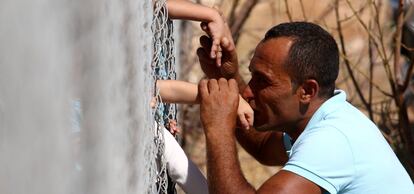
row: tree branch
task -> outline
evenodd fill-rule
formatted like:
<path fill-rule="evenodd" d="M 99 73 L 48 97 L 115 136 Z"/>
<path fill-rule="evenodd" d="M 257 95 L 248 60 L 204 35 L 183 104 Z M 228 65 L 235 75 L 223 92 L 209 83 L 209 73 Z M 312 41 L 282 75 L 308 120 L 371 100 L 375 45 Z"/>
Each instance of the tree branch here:
<path fill-rule="evenodd" d="M 283 1 L 285 2 L 286 13 L 290 22 L 292 22 L 292 17 L 289 9 L 288 0 Z"/>
<path fill-rule="evenodd" d="M 235 43 L 237 43 L 240 34 L 240 30 L 245 23 L 254 7 L 257 4 L 258 0 L 247 0 L 242 6 L 242 7 L 238 13 L 237 12 L 238 17 L 234 19 L 234 21 L 230 28 L 231 28 L 232 35 Z"/>
<path fill-rule="evenodd" d="M 234 0 L 234 1 L 230 10 L 229 19 L 229 26 L 232 26 L 233 25 L 235 21 L 234 22 L 235 18 L 235 11 L 237 7 L 238 3 L 239 5 L 239 0 Z"/>
<path fill-rule="evenodd" d="M 394 50 L 394 70 L 396 82 L 398 88 L 400 92 L 404 92 L 402 90 L 404 86 L 404 84 L 402 78 L 402 70 L 400 60 L 401 39 L 402 37 L 402 29 L 404 21 L 404 17 L 403 8 L 404 4 L 403 0 L 399 0 L 398 14 L 397 21 L 396 31 L 394 37 L 394 41 L 395 45 Z"/>
<path fill-rule="evenodd" d="M 411 77 L 413 73 L 414 67 L 413 69 L 414 65 L 414 58 L 413 58 L 410 60 L 411 62 L 409 66 L 404 79 L 404 83 L 401 88 L 402 91 L 404 91 L 408 88 L 410 80 L 411 80 Z"/>
<path fill-rule="evenodd" d="M 373 115 L 371 107 L 372 107 L 373 86 L 373 82 L 374 72 L 373 74 L 374 68 L 374 62 L 373 55 L 372 40 L 371 38 L 368 38 L 368 44 L 369 60 L 370 64 L 369 75 L 369 80 L 371 84 L 369 84 L 369 93 L 368 102 L 370 109 L 368 110 L 369 116 L 372 121 L 374 121 Z"/>
<path fill-rule="evenodd" d="M 305 21 L 307 21 L 308 20 L 306 14 L 303 2 L 303 0 L 298 1 L 300 2 L 300 5 L 303 16 Z"/>
<path fill-rule="evenodd" d="M 370 108 L 368 103 L 364 97 L 360 87 L 355 77 L 351 68 L 350 62 L 348 58 L 346 57 L 344 57 L 344 61 L 348 72 L 351 78 L 353 84 L 361 101 L 364 105 L 367 110 L 371 109 Z M 337 27 L 340 41 L 341 45 L 341 49 L 344 56 L 347 56 L 347 52 L 346 51 L 344 38 L 342 30 L 341 23 L 339 20 L 339 0 L 336 0 L 335 3 L 335 11 Z"/>

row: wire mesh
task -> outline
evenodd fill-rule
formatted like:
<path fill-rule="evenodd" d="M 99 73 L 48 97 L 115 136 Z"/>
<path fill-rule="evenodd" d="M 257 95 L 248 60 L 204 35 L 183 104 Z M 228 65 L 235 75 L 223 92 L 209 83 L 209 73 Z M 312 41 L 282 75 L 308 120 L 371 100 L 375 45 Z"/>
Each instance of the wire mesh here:
<path fill-rule="evenodd" d="M 168 19 L 168 11 L 166 5 L 166 0 L 156 0 L 154 3 L 153 19 L 151 28 L 153 33 L 153 49 L 152 72 L 152 76 L 155 84 L 157 80 L 165 80 L 176 79 L 176 73 L 174 65 L 175 60 L 174 53 L 173 26 L 172 21 Z M 163 132 L 162 134 L 163 127 L 167 127 L 170 120 L 176 120 L 176 112 L 177 108 L 175 104 L 170 104 L 162 103 L 156 83 L 154 86 L 154 95 L 157 99 L 153 115 L 156 123 L 154 131 L 155 157 L 156 169 L 151 169 L 152 173 L 150 173 L 156 177 L 153 179 L 156 183 L 152 186 L 151 191 L 155 191 L 157 193 L 168 193 L 168 188 L 171 187 L 171 183 L 169 184 L 166 166 L 166 162 L 164 156 L 164 146 Z"/>

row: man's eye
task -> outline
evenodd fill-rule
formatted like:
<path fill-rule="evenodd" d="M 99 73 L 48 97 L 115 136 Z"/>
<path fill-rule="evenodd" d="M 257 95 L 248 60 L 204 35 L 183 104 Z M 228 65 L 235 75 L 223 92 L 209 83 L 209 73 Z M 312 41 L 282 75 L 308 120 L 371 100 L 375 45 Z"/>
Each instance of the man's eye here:
<path fill-rule="evenodd" d="M 266 78 L 261 75 L 257 76 L 258 81 L 261 83 L 266 83 L 267 82 Z"/>
<path fill-rule="evenodd" d="M 267 80 L 264 76 L 260 75 L 261 76 L 258 76 L 260 81 L 264 83 L 268 82 L 267 81 Z"/>
<path fill-rule="evenodd" d="M 256 81 L 261 84 L 263 84 L 267 83 L 267 81 L 263 76 L 259 75 L 257 76 L 256 77 Z"/>

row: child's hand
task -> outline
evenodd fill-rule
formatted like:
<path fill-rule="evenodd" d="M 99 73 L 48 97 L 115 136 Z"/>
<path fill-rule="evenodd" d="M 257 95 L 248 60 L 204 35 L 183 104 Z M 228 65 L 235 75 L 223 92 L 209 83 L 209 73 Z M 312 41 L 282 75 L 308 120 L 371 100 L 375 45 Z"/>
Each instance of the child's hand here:
<path fill-rule="evenodd" d="M 254 114 L 253 110 L 247 102 L 240 96 L 239 95 L 239 100 L 238 115 L 239 120 L 240 124 L 243 129 L 249 129 L 251 125 L 252 127 L 253 125 L 254 118 Z"/>
<path fill-rule="evenodd" d="M 221 65 L 221 59 L 222 55 L 221 50 L 222 49 L 220 45 L 221 42 L 224 37 L 224 30 L 225 26 L 224 22 L 221 18 L 215 21 L 211 22 L 210 22 L 207 24 L 210 37 L 213 39 L 212 44 L 210 56 L 211 58 L 216 59 L 216 63 L 218 67 L 219 66 Z"/>
<path fill-rule="evenodd" d="M 156 97 L 152 97 L 151 101 L 150 102 L 150 106 L 153 110 L 155 107 L 157 102 Z"/>
<path fill-rule="evenodd" d="M 234 47 L 233 39 L 232 39 L 230 30 L 227 25 L 226 21 L 221 12 L 216 9 L 217 13 L 217 15 L 213 21 L 207 23 L 202 21 L 201 26 L 202 30 L 206 32 L 211 38 L 212 40 L 212 44 L 210 56 L 211 58 L 216 59 L 216 63 L 218 67 L 221 66 L 222 48 L 230 49 L 230 48 Z"/>
<path fill-rule="evenodd" d="M 174 120 L 170 120 L 168 126 L 169 130 L 172 135 L 177 135 L 175 134 L 180 133 L 181 129 L 178 127 L 177 126 L 177 122 Z"/>

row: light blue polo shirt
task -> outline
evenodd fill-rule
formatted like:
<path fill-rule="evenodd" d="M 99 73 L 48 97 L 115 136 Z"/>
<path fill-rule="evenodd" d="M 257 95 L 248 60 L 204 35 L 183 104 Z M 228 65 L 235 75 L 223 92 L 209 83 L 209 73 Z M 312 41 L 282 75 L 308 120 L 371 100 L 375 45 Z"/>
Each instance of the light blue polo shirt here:
<path fill-rule="evenodd" d="M 414 194 L 414 188 L 413 183 L 405 170 L 375 124 L 369 120 L 366 116 L 353 106 L 346 101 L 346 93 L 337 89 L 334 96 L 322 104 L 322 106 L 316 111 L 303 132 L 293 144 L 287 164 L 282 168 L 297 174 L 313 182 L 332 194 L 340 193 L 353 194 Z"/>

